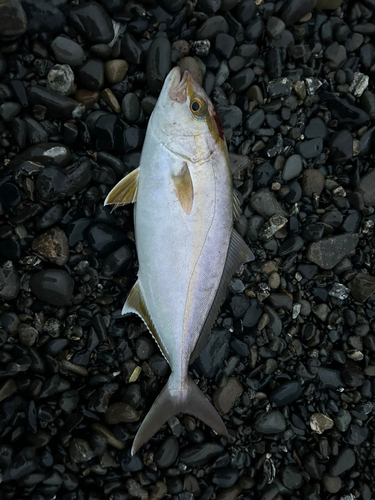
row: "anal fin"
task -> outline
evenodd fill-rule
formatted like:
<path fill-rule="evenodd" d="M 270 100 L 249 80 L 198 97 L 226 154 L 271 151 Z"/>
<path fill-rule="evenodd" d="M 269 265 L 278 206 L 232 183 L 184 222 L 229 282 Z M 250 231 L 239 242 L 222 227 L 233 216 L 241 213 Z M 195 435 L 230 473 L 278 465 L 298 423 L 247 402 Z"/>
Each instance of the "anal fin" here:
<path fill-rule="evenodd" d="M 254 255 L 241 236 L 233 229 L 226 260 L 221 279 L 217 292 L 209 313 L 204 324 L 199 338 L 190 358 L 190 363 L 192 363 L 199 355 L 205 346 L 213 325 L 215 321 L 220 308 L 226 296 L 228 283 L 233 275 L 242 264 L 255 259 Z"/>
<path fill-rule="evenodd" d="M 133 313 L 139 316 L 143 321 L 147 327 L 149 331 L 157 343 L 160 350 L 167 361 L 169 362 L 168 357 L 163 347 L 153 322 L 147 308 L 146 303 L 143 297 L 141 289 L 138 280 L 131 290 L 125 303 L 122 312 L 123 315 Z"/>
<path fill-rule="evenodd" d="M 135 202 L 137 197 L 138 185 L 139 167 L 127 175 L 127 176 L 117 183 L 107 196 L 104 205 L 108 205 L 112 204 L 119 205 L 123 205 Z"/>

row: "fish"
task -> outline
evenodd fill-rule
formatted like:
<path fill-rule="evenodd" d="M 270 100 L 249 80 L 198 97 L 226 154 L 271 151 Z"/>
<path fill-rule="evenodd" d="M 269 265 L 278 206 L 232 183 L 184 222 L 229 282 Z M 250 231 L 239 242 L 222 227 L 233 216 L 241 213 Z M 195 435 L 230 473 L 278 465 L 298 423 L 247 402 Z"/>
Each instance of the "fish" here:
<path fill-rule="evenodd" d="M 234 193 L 226 142 L 220 121 L 212 103 L 204 90 L 187 70 L 181 75 L 179 68 L 175 66 L 167 76 L 148 124 L 139 166 L 118 183 L 106 196 L 105 205 L 120 206 L 134 202 L 135 239 L 139 265 L 138 278 L 128 296 L 122 311 L 122 315 L 135 314 L 142 319 L 171 368 L 170 377 L 140 425 L 133 442 L 131 452 L 133 456 L 172 416 L 182 413 L 191 414 L 228 439 L 228 432 L 220 415 L 189 374 L 188 368 L 204 347 L 225 296 L 229 280 L 242 264 L 253 259 L 251 250 L 234 228 L 234 221 L 240 211 L 240 202 Z"/>

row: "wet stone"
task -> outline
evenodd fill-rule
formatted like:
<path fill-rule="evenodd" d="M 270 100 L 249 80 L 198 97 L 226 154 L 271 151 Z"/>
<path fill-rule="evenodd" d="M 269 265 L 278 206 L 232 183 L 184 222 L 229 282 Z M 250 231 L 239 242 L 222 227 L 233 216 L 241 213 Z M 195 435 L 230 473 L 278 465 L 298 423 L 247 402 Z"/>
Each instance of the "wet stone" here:
<path fill-rule="evenodd" d="M 238 469 L 235 467 L 222 467 L 216 472 L 214 474 L 212 478 L 212 482 L 220 488 L 229 488 L 233 486 L 236 482 L 238 478 Z"/>
<path fill-rule="evenodd" d="M 356 461 L 354 451 L 350 448 L 343 448 L 338 455 L 338 456 L 333 458 L 330 465 L 328 472 L 331 476 L 339 476 L 344 472 L 350 469 L 355 465 Z"/>
<path fill-rule="evenodd" d="M 335 493 L 339 492 L 342 486 L 342 482 L 340 477 L 333 477 L 326 473 L 323 473 L 322 480 L 322 484 L 326 491 L 330 493 Z"/>
<path fill-rule="evenodd" d="M 362 273 L 358 273 L 349 283 L 349 287 L 352 295 L 356 301 L 363 303 L 375 292 L 375 278 L 367 274 Z"/>
<path fill-rule="evenodd" d="M 72 460 L 77 463 L 87 462 L 91 460 L 94 456 L 94 455 L 87 441 L 83 439 L 79 438 L 73 438 L 70 443 L 69 448 L 69 453 Z"/>
<path fill-rule="evenodd" d="M 236 43 L 235 39 L 231 35 L 223 33 L 221 33 L 216 36 L 215 43 L 215 49 L 217 53 L 226 59 L 230 59 L 231 56 Z"/>
<path fill-rule="evenodd" d="M 154 455 L 154 459 L 157 466 L 161 469 L 166 468 L 172 466 L 176 462 L 179 452 L 179 444 L 177 439 L 173 436 L 168 436 L 157 449 Z"/>
<path fill-rule="evenodd" d="M 65 271 L 54 269 L 44 270 L 35 273 L 31 278 L 30 283 L 30 287 L 32 291 L 37 297 L 39 299 L 55 306 L 64 306 L 69 304 L 73 294 L 74 282 L 70 275 Z"/>
<path fill-rule="evenodd" d="M 43 0 L 24 0 L 21 2 L 26 14 L 28 22 L 27 31 L 30 36 L 42 33 L 48 33 L 55 36 L 63 31 L 63 29 L 66 24 L 66 18 L 62 11 L 58 8 L 50 3 Z"/>
<path fill-rule="evenodd" d="M 242 92 L 246 90 L 251 84 L 253 81 L 255 77 L 254 71 L 250 68 L 247 68 L 242 70 L 237 73 L 230 79 L 230 83 L 233 88 L 234 92 Z"/>
<path fill-rule="evenodd" d="M 324 139 L 327 135 L 327 129 L 325 124 L 321 118 L 317 117 L 315 117 L 310 120 L 305 130 L 304 134 L 306 138 L 311 139 L 316 138 L 320 138 Z"/>
<path fill-rule="evenodd" d="M 229 332 L 223 329 L 213 329 L 209 337 L 206 345 L 194 363 L 194 367 L 203 375 L 206 377 L 211 378 L 215 375 L 217 371 L 222 365 L 224 361 L 229 356 L 229 340 L 231 336 Z"/>
<path fill-rule="evenodd" d="M 76 30 L 93 44 L 98 43 L 107 43 L 111 42 L 114 36 L 114 32 L 112 22 L 110 17 L 104 8 L 98 2 L 90 1 L 70 9 L 69 14 L 69 20 L 74 29 Z"/>
<path fill-rule="evenodd" d="M 9 260 L 4 262 L 0 266 L 0 296 L 3 300 L 7 301 L 16 298 L 19 292 L 20 288 L 20 281 L 18 272 L 12 261 Z"/>
<path fill-rule="evenodd" d="M 277 79 L 270 81 L 267 87 L 268 94 L 272 98 L 287 97 L 291 95 L 292 89 L 292 81 L 287 78 L 277 78 Z"/>
<path fill-rule="evenodd" d="M 89 228 L 87 235 L 87 240 L 89 244 L 94 250 L 98 252 L 102 255 L 107 255 L 116 250 L 122 245 L 124 244 L 127 239 L 126 235 L 119 231 L 107 225 L 102 223 L 94 224 Z"/>
<path fill-rule="evenodd" d="M 19 328 L 19 339 L 21 344 L 30 347 L 35 343 L 38 337 L 38 331 L 33 327 L 28 325 L 22 324 L 21 324 Z"/>
<path fill-rule="evenodd" d="M 19 103 L 15 102 L 10 102 L 10 101 L 4 103 L 0 105 L 0 118 L 6 122 L 9 122 L 13 120 L 19 114 L 21 110 L 21 106 Z"/>
<path fill-rule="evenodd" d="M 301 180 L 302 189 L 304 196 L 311 197 L 314 193 L 320 195 L 324 188 L 324 184 L 325 180 L 324 176 L 319 170 L 313 169 L 306 169 L 303 174 Z"/>
<path fill-rule="evenodd" d="M 0 35 L 3 37 L 15 37 L 20 36 L 26 32 L 27 26 L 27 18 L 24 10 L 21 4 L 18 0 L 4 0 L 0 2 Z"/>
<path fill-rule="evenodd" d="M 32 249 L 43 258 L 60 266 L 64 265 L 67 261 L 69 257 L 69 249 L 68 240 L 64 232 L 58 228 L 53 228 L 34 239 L 32 245 Z"/>
<path fill-rule="evenodd" d="M 253 298 L 251 299 L 250 300 L 250 305 L 246 312 L 246 313 L 243 320 L 243 326 L 246 328 L 251 328 L 257 325 L 262 315 L 262 309 L 260 305 L 258 300 L 254 298 Z"/>
<path fill-rule="evenodd" d="M 252 132 L 255 132 L 259 130 L 259 129 L 262 125 L 265 119 L 265 114 L 263 110 L 261 109 L 257 109 L 246 121 L 246 128 Z"/>
<path fill-rule="evenodd" d="M 129 65 L 126 60 L 120 59 L 114 59 L 105 63 L 105 75 L 108 82 L 113 85 L 120 83 L 124 78 L 128 70 Z"/>
<path fill-rule="evenodd" d="M 222 453 L 224 449 L 223 446 L 218 443 L 213 443 L 207 442 L 193 447 L 185 449 L 181 452 L 179 457 L 179 461 L 189 467 L 196 467 L 205 465 L 218 455 Z"/>
<path fill-rule="evenodd" d="M 58 36 L 52 41 L 51 47 L 57 61 L 62 64 L 66 64 L 73 67 L 78 66 L 82 64 L 85 56 L 82 47 L 77 43 L 69 38 L 62 36 Z"/>
<path fill-rule="evenodd" d="M 154 39 L 148 51 L 146 66 L 147 81 L 151 92 L 155 94 L 158 94 L 163 86 L 164 80 L 171 68 L 171 46 L 168 39 L 162 37 Z"/>
<path fill-rule="evenodd" d="M 134 408 L 128 404 L 123 402 L 118 402 L 120 403 L 115 403 L 110 405 L 107 410 L 105 414 L 105 419 L 108 424 L 114 425 L 120 423 L 129 423 L 138 421 L 140 417 L 138 412 Z"/>
<path fill-rule="evenodd" d="M 357 188 L 357 192 L 362 195 L 365 206 L 370 207 L 375 206 L 375 168 L 362 177 Z"/>
<path fill-rule="evenodd" d="M 222 388 L 216 390 L 213 395 L 212 400 L 214 405 L 220 414 L 224 415 L 228 413 L 241 395 L 243 391 L 243 388 L 239 381 L 234 377 L 230 377 L 226 385 Z"/>
<path fill-rule="evenodd" d="M 143 52 L 142 46 L 140 44 L 130 33 L 125 33 L 122 39 L 121 44 L 121 49 L 120 53 L 123 58 L 129 63 L 135 64 L 139 64 L 142 58 Z"/>
<path fill-rule="evenodd" d="M 219 33 L 228 33 L 228 24 L 224 17 L 217 15 L 219 16 L 213 16 L 208 18 L 197 31 L 196 36 L 196 40 L 206 40 L 204 39 L 213 40 Z"/>
<path fill-rule="evenodd" d="M 347 254 L 355 249 L 358 243 L 358 235 L 356 234 L 346 233 L 348 234 L 338 235 L 321 239 L 310 244 L 307 250 L 307 259 L 316 264 L 323 269 L 331 269 L 343 259 Z"/>
<path fill-rule="evenodd" d="M 282 8 L 281 14 L 281 18 L 285 23 L 286 27 L 292 25 L 301 19 L 307 14 L 313 10 L 316 4 L 316 0 L 309 0 L 305 2 L 300 0 L 287 0 L 284 4 Z"/>
<path fill-rule="evenodd" d="M 89 59 L 78 69 L 78 77 L 81 85 L 85 88 L 92 91 L 100 90 L 104 84 L 104 66 L 102 61 L 94 59 Z"/>
<path fill-rule="evenodd" d="M 263 217 L 267 219 L 274 215 L 278 215 L 285 216 L 284 211 L 279 203 L 271 192 L 267 189 L 261 189 L 255 193 L 251 197 L 250 202 L 251 208 L 261 215 Z"/>
<path fill-rule="evenodd" d="M 300 156 L 298 155 L 291 155 L 287 160 L 284 166 L 282 177 L 283 175 L 283 180 L 287 182 L 288 181 L 296 177 L 301 173 L 302 169 L 302 161 Z"/>
<path fill-rule="evenodd" d="M 344 130 L 333 133 L 330 137 L 328 146 L 330 150 L 330 160 L 334 163 L 341 163 L 351 159 L 353 155 L 353 137 L 351 133 L 347 130 Z"/>
<path fill-rule="evenodd" d="M 257 415 L 253 425 L 255 430 L 260 433 L 268 435 L 269 434 L 275 434 L 283 432 L 286 428 L 286 421 L 283 415 L 277 410 L 272 410 L 268 412 L 263 412 Z"/>
<path fill-rule="evenodd" d="M 288 382 L 283 382 L 280 386 L 273 390 L 269 397 L 269 401 L 274 404 L 278 407 L 282 407 L 290 404 L 299 399 L 302 394 L 302 388 L 299 382 L 295 381 L 286 381 Z"/>
<path fill-rule="evenodd" d="M 315 158 L 321 154 L 323 150 L 323 140 L 320 138 L 317 138 L 301 142 L 297 144 L 296 150 L 302 157 L 306 159 L 310 159 Z"/>
<path fill-rule="evenodd" d="M 75 390 L 69 390 L 64 392 L 61 396 L 59 400 L 59 407 L 66 413 L 72 413 L 74 409 L 78 406 L 79 400 L 79 392 Z"/>

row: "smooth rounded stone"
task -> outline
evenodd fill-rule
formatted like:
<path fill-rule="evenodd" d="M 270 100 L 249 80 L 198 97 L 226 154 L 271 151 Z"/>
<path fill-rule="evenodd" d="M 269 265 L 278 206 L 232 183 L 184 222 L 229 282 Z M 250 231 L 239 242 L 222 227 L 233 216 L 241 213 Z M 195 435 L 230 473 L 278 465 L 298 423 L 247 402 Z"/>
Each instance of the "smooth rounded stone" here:
<path fill-rule="evenodd" d="M 237 295 L 233 296 L 230 302 L 230 306 L 233 314 L 235 318 L 240 318 L 244 316 L 248 308 L 250 303 L 250 299 L 245 295 L 241 294 L 242 295 Z"/>
<path fill-rule="evenodd" d="M 83 89 L 81 89 L 76 92 L 75 97 L 76 100 L 84 105 L 86 109 L 87 110 L 91 109 L 99 100 L 100 95 L 98 91 L 91 91 Z"/>
<path fill-rule="evenodd" d="M 108 43 L 112 41 L 114 37 L 114 33 L 112 21 L 106 10 L 98 2 L 90 1 L 69 9 L 69 24 L 71 24 L 75 30 L 88 39 L 91 44 Z"/>
<path fill-rule="evenodd" d="M 284 486 L 289 489 L 292 490 L 298 489 L 302 486 L 304 482 L 303 477 L 296 466 L 292 465 L 287 465 L 282 471 L 281 475 L 281 479 Z"/>
<path fill-rule="evenodd" d="M 314 138 L 314 139 L 303 141 L 297 144 L 296 148 L 296 152 L 306 159 L 310 159 L 315 158 L 321 154 L 323 150 L 323 140 L 320 138 Z"/>
<path fill-rule="evenodd" d="M 104 66 L 102 61 L 95 59 L 89 59 L 78 69 L 78 77 L 81 85 L 86 89 L 94 91 L 99 90 L 103 87 L 104 83 Z"/>
<path fill-rule="evenodd" d="M 357 234 L 348 233 L 341 235 L 335 235 L 330 237 L 326 237 L 318 241 L 311 243 L 308 248 L 306 254 L 308 260 L 316 264 L 323 269 L 331 269 L 341 261 L 346 255 L 354 250 L 358 244 L 359 238 Z"/>
<path fill-rule="evenodd" d="M 227 330 L 214 328 L 209 337 L 206 345 L 194 363 L 194 367 L 204 376 L 208 378 L 214 377 L 217 372 L 229 355 L 229 342 L 231 335 Z"/>
<path fill-rule="evenodd" d="M 59 400 L 59 407 L 66 413 L 71 413 L 78 405 L 80 397 L 79 398 L 79 393 L 77 390 L 71 389 L 73 390 L 68 390 L 64 392 L 61 396 Z"/>
<path fill-rule="evenodd" d="M 254 72 L 251 68 L 247 68 L 240 71 L 230 78 L 230 84 L 233 88 L 234 92 L 242 92 L 246 90 L 250 86 L 256 76 Z M 261 111 L 263 110 L 258 110 Z"/>
<path fill-rule="evenodd" d="M 185 71 L 189 71 L 195 81 L 197 81 L 201 86 L 202 84 L 202 72 L 200 66 L 195 58 L 188 56 L 181 59 L 178 63 L 178 65 L 180 69 L 181 75 L 183 75 Z"/>
<path fill-rule="evenodd" d="M 204 39 L 213 40 L 219 33 L 228 33 L 229 29 L 227 22 L 223 16 L 218 15 L 214 16 L 208 18 L 196 32 L 196 40 L 206 40 Z"/>
<path fill-rule="evenodd" d="M 261 189 L 252 195 L 250 199 L 250 204 L 251 208 L 259 214 L 266 219 L 268 219 L 274 215 L 278 215 L 285 216 L 284 211 L 279 203 L 271 192 L 267 189 Z"/>
<path fill-rule="evenodd" d="M 7 301 L 16 298 L 19 292 L 20 288 L 20 280 L 18 272 L 15 266 L 11 260 L 3 262 L 0 266 L 0 284 L 1 282 L 0 291 L 0 296 L 3 300 Z"/>
<path fill-rule="evenodd" d="M 375 277 L 362 273 L 358 273 L 349 283 L 349 287 L 352 295 L 357 302 L 364 303 L 375 291 Z"/>
<path fill-rule="evenodd" d="M 289 157 L 286 162 L 284 166 L 282 176 L 284 181 L 289 181 L 294 178 L 299 176 L 302 171 L 303 166 L 302 164 L 302 160 L 300 156 L 301 155 L 294 154 Z"/>
<path fill-rule="evenodd" d="M 277 407 L 282 407 L 290 404 L 299 399 L 302 394 L 302 388 L 299 382 L 295 381 L 286 381 L 288 382 L 283 382 L 280 386 L 273 390 L 269 397 L 270 403 L 274 403 Z"/>
<path fill-rule="evenodd" d="M 318 170 L 314 169 L 308 169 L 303 172 L 301 179 L 302 192 L 304 196 L 310 197 L 314 194 L 320 195 L 324 189 L 325 181 L 324 175 Z"/>
<path fill-rule="evenodd" d="M 52 50 L 57 61 L 62 64 L 66 64 L 73 67 L 81 65 L 83 63 L 85 56 L 84 52 L 81 46 L 76 42 L 64 36 L 58 36 L 52 41 L 51 46 Z"/>
<path fill-rule="evenodd" d="M 240 108 L 234 105 L 229 105 L 227 106 L 221 106 L 216 109 L 221 124 L 223 129 L 228 128 L 232 128 L 232 131 L 242 123 L 242 118 L 243 114 Z"/>
<path fill-rule="evenodd" d="M 229 488 L 233 486 L 236 482 L 238 478 L 238 469 L 235 467 L 222 467 L 216 471 L 212 477 L 212 482 L 220 488 Z"/>
<path fill-rule="evenodd" d="M 268 20 L 266 26 L 266 32 L 269 37 L 273 39 L 275 39 L 279 38 L 281 34 L 284 30 L 285 28 L 285 24 L 281 19 L 277 17 L 271 16 Z"/>
<path fill-rule="evenodd" d="M 44 259 L 60 266 L 64 265 L 67 261 L 69 257 L 69 247 L 68 240 L 64 232 L 58 228 L 53 228 L 34 239 L 32 243 L 32 249 Z"/>
<path fill-rule="evenodd" d="M 38 299 L 46 302 L 52 305 L 59 306 L 64 306 L 69 304 L 73 294 L 74 286 L 74 282 L 70 275 L 65 271 L 54 269 L 48 269 L 37 272 L 30 278 L 30 285 L 31 291 L 35 294 Z"/>
<path fill-rule="evenodd" d="M 151 357 L 155 350 L 155 344 L 154 342 L 150 336 L 142 335 L 136 339 L 135 348 L 136 354 L 141 361 L 145 361 Z"/>
<path fill-rule="evenodd" d="M 236 44 L 236 41 L 234 37 L 228 34 L 224 33 L 220 33 L 216 36 L 215 43 L 215 49 L 218 54 L 226 59 L 230 59 L 231 56 L 234 48 Z"/>
<path fill-rule="evenodd" d="M 322 138 L 322 139 L 326 138 L 328 131 L 327 133 L 327 128 L 322 119 L 318 117 L 315 117 L 310 120 L 306 128 L 304 133 L 305 137 L 309 139 L 318 138 Z"/>
<path fill-rule="evenodd" d="M 128 449 L 120 454 L 120 464 L 123 471 L 128 472 L 136 472 L 141 470 L 144 466 L 141 458 L 138 453 L 133 456 L 131 455 L 131 451 L 132 450 Z"/>
<path fill-rule="evenodd" d="M 149 497 L 149 500 L 161 500 L 167 495 L 168 491 L 168 489 L 167 484 L 162 481 L 156 481 L 155 486 L 152 490 Z"/>
<path fill-rule="evenodd" d="M 336 493 L 340 491 L 342 486 L 342 482 L 341 478 L 336 476 L 336 477 L 331 476 L 325 472 L 324 472 L 322 476 L 322 484 L 325 490 L 329 493 Z"/>
<path fill-rule="evenodd" d="M 56 35 L 62 32 L 66 23 L 65 16 L 60 9 L 53 5 L 52 2 L 47 2 L 43 0 L 24 0 L 21 2 L 28 20 L 27 33 L 32 36 L 42 33 L 47 33 L 52 35 Z"/>
<path fill-rule="evenodd" d="M 47 76 L 47 87 L 52 90 L 57 92 L 63 95 L 70 95 L 73 91 L 75 86 L 74 83 L 74 74 L 70 66 L 66 64 L 61 65 L 57 64 L 51 68 Z"/>
<path fill-rule="evenodd" d="M 168 436 L 157 449 L 154 453 L 154 460 L 157 467 L 161 469 L 170 467 L 175 463 L 178 457 L 179 451 L 179 443 L 175 436 Z"/>
<path fill-rule="evenodd" d="M 130 249 L 125 245 L 123 245 L 105 258 L 103 262 L 102 269 L 102 274 L 106 277 L 112 276 L 117 273 L 121 270 L 127 267 L 132 258 L 132 253 Z"/>
<path fill-rule="evenodd" d="M 129 66 L 126 60 L 122 59 L 114 59 L 105 63 L 105 75 L 108 82 L 112 85 L 118 84 L 118 83 L 122 82 L 128 70 Z"/>
<path fill-rule="evenodd" d="M 243 320 L 243 326 L 246 328 L 252 328 L 257 325 L 262 315 L 262 309 L 258 300 L 254 298 L 250 298 L 250 305 L 246 312 L 246 313 Z"/>
<path fill-rule="evenodd" d="M 367 112 L 371 119 L 371 120 L 375 120 L 375 94 L 369 90 L 365 90 L 360 99 L 361 107 L 365 112 Z"/>
<path fill-rule="evenodd" d="M 27 132 L 28 138 L 31 143 L 35 143 L 46 142 L 48 141 L 48 134 L 44 127 L 41 125 L 35 120 L 29 117 L 25 116 L 24 119 L 25 122 L 27 127 Z"/>
<path fill-rule="evenodd" d="M 352 448 L 342 448 L 339 454 L 331 460 L 330 466 L 328 470 L 329 475 L 334 476 L 338 476 L 344 472 L 350 469 L 355 465 L 356 461 L 355 454 Z"/>
<path fill-rule="evenodd" d="M 27 26 L 27 18 L 24 10 L 21 4 L 18 0 L 0 0 L 0 37 L 17 37 L 22 35 L 26 32 Z"/>
<path fill-rule="evenodd" d="M 284 257 L 294 252 L 298 252 L 303 247 L 305 242 L 304 241 L 301 237 L 297 235 L 298 236 L 293 236 L 285 240 L 280 247 L 278 252 L 281 257 Z"/>
<path fill-rule="evenodd" d="M 268 435 L 271 434 L 277 434 L 283 432 L 286 428 L 286 421 L 284 416 L 277 410 L 272 410 L 268 412 L 262 412 L 257 415 L 254 422 L 253 426 L 256 431 L 260 433 Z"/>
<path fill-rule="evenodd" d="M 329 142 L 328 146 L 330 150 L 329 159 L 335 164 L 344 162 L 351 159 L 353 155 L 353 137 L 351 133 L 347 130 L 343 130 L 334 133 L 330 135 Z"/>
<path fill-rule="evenodd" d="M 171 45 L 168 39 L 160 37 L 154 39 L 147 53 L 146 72 L 148 85 L 152 93 L 157 94 L 161 91 L 164 81 L 171 68 Z"/>
<path fill-rule="evenodd" d="M 221 415 L 225 415 L 231 410 L 235 403 L 240 397 L 243 391 L 243 388 L 240 382 L 234 377 L 230 377 L 226 385 L 222 388 L 216 389 L 212 397 L 212 401 L 215 407 Z"/>
<path fill-rule="evenodd" d="M 125 33 L 121 41 L 121 48 L 120 53 L 123 58 L 129 63 L 138 65 L 141 61 L 143 53 L 143 49 L 139 42 L 129 33 Z"/>
<path fill-rule="evenodd" d="M 335 41 L 327 47 L 324 53 L 325 58 L 329 61 L 327 64 L 331 70 L 336 70 L 341 68 L 347 59 L 347 55 L 346 50 L 344 46 Z"/>
<path fill-rule="evenodd" d="M 79 438 L 74 438 L 70 441 L 69 448 L 69 454 L 72 460 L 77 463 L 82 463 L 87 462 L 94 458 L 94 454 L 87 441 L 83 439 Z"/>
<path fill-rule="evenodd" d="M 289 310 L 292 309 L 293 304 L 292 300 L 287 294 L 283 293 L 271 293 L 267 300 L 270 305 L 276 310 L 281 309 L 285 309 Z"/>
<path fill-rule="evenodd" d="M 130 405 L 124 402 L 119 402 L 110 405 L 107 410 L 105 414 L 105 419 L 108 424 L 114 425 L 120 423 L 130 423 L 138 421 L 140 417 L 139 413 Z"/>
<path fill-rule="evenodd" d="M 0 385 L 0 402 L 8 398 L 18 391 L 17 385 L 15 381 L 11 378 L 10 378 Z"/>
<path fill-rule="evenodd" d="M 286 26 L 290 26 L 297 22 L 313 10 L 315 6 L 317 0 L 310 0 L 306 1 L 300 0 L 287 0 L 284 4 L 282 8 L 281 14 L 281 18 L 284 22 Z"/>
<path fill-rule="evenodd" d="M 127 238 L 125 234 L 107 225 L 102 223 L 98 223 L 91 226 L 87 233 L 87 240 L 90 246 L 96 251 L 100 254 L 105 256 L 113 252 L 126 242 Z"/>
<path fill-rule="evenodd" d="M 250 22 L 246 28 L 245 33 L 245 39 L 251 42 L 256 42 L 260 36 L 261 36 L 264 31 L 264 23 L 261 17 L 258 17 Z"/>
<path fill-rule="evenodd" d="M 109 88 L 105 88 L 100 94 L 100 96 L 103 100 L 114 113 L 120 113 L 121 109 L 120 105 L 117 99 L 113 93 Z"/>
<path fill-rule="evenodd" d="M 323 91 L 320 95 L 320 102 L 326 104 L 332 116 L 332 119 L 338 120 L 340 126 L 356 130 L 369 122 L 370 118 L 366 112 L 350 103 L 347 99 L 340 98 L 329 92 Z"/>
<path fill-rule="evenodd" d="M 359 183 L 356 189 L 357 192 L 362 195 L 365 206 L 370 207 L 375 206 L 375 169 L 372 169 L 361 178 Z"/>
<path fill-rule="evenodd" d="M 22 324 L 21 323 L 19 330 L 19 335 L 18 335 L 20 343 L 25 346 L 30 347 L 36 342 L 38 335 L 38 331 L 33 327 L 28 325 Z"/>
<path fill-rule="evenodd" d="M 31 103 L 35 105 L 41 105 L 45 107 L 49 116 L 53 116 L 53 118 L 63 119 L 80 118 L 82 117 L 86 110 L 82 104 L 75 100 L 44 87 L 43 87 L 37 85 L 29 87 L 28 93 Z"/>
<path fill-rule="evenodd" d="M 140 150 L 144 139 L 144 134 L 143 130 L 137 127 L 129 127 L 124 131 L 123 136 L 123 150 L 126 154 L 131 151 Z"/>
<path fill-rule="evenodd" d="M 8 101 L 0 105 L 0 119 L 1 119 L 5 122 L 9 122 L 13 120 L 19 114 L 21 110 L 21 106 L 19 103 L 15 102 Z"/>
<path fill-rule="evenodd" d="M 202 466 L 206 464 L 214 458 L 219 455 L 224 451 L 224 447 L 218 443 L 212 442 L 213 443 L 207 442 L 195 446 L 191 448 L 184 448 L 179 457 L 179 462 L 189 467 L 197 467 Z"/>
<path fill-rule="evenodd" d="M 346 434 L 346 439 L 348 444 L 352 446 L 357 446 L 363 444 L 368 438 L 369 433 L 369 429 L 368 428 L 364 426 L 360 426 L 355 424 L 351 424 Z"/>

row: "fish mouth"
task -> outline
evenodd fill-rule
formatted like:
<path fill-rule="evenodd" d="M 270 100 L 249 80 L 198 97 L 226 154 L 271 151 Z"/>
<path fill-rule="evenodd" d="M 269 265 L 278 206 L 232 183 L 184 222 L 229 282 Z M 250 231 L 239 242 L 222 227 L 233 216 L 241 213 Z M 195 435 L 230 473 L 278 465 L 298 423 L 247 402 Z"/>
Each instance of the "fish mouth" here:
<path fill-rule="evenodd" d="M 169 97 L 173 100 L 177 102 L 182 103 L 186 101 L 187 97 L 187 91 L 188 83 L 193 79 L 188 71 L 185 71 L 181 78 L 181 73 L 179 68 L 175 67 L 172 71 L 173 71 L 171 84 L 169 92 Z"/>

